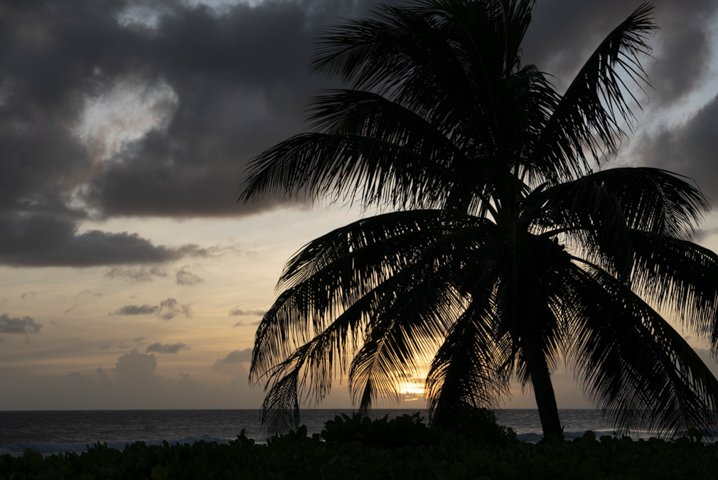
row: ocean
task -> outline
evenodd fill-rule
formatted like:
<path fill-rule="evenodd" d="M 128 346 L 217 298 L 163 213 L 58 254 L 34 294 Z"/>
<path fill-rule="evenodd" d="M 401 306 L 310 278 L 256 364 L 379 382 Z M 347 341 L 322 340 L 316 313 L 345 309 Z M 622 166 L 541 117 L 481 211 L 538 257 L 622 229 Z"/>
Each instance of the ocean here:
<path fill-rule="evenodd" d="M 46 455 L 61 452 L 82 452 L 95 443 L 105 443 L 114 448 L 123 449 L 127 443 L 143 441 L 149 444 L 160 444 L 164 441 L 183 444 L 201 440 L 227 442 L 234 439 L 244 430 L 246 436 L 260 442 L 266 442 L 267 434 L 262 431 L 259 410 L 133 410 L 111 411 L 0 411 L 0 454 L 21 455 L 27 447 Z M 598 436 L 611 434 L 614 430 L 603 421 L 600 410 L 559 410 L 565 436 L 570 439 L 580 436 L 587 430 L 595 431 Z M 505 409 L 496 412 L 500 424 L 513 428 L 521 441 L 538 442 L 542 436 L 537 410 Z M 353 410 L 307 409 L 301 411 L 301 422 L 306 425 L 309 434 L 321 432 L 325 422 L 341 414 L 351 415 Z M 419 412 L 426 418 L 427 410 L 375 409 L 369 415 L 374 418 L 390 417 Z"/>

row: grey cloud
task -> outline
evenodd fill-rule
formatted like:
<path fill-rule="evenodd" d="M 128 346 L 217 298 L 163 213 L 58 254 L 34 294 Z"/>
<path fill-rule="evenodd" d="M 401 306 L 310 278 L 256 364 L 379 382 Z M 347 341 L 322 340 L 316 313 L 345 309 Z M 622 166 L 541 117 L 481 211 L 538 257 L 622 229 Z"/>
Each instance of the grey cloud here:
<path fill-rule="evenodd" d="M 716 157 L 718 146 L 718 95 L 684 123 L 677 126 L 665 126 L 652 135 L 645 135 L 636 142 L 635 151 L 643 164 L 662 168 L 679 173 L 695 180 L 699 188 L 714 202 L 718 201 L 718 164 Z"/>
<path fill-rule="evenodd" d="M 247 372 L 237 369 L 237 376 L 233 375 L 224 382 L 215 382 L 215 375 L 197 375 L 184 372 L 169 373 L 165 378 L 157 373 L 158 360 L 154 354 L 144 354 L 135 350 L 119 357 L 114 368 L 98 367 L 62 375 L 47 375 L 33 385 L 28 385 L 24 373 L 13 367 L 3 370 L 2 392 L 0 399 L 0 410 L 98 409 L 113 410 L 148 409 L 205 409 L 258 408 L 263 399 L 262 388 L 250 388 L 247 382 Z M 331 399 L 335 399 L 344 392 L 338 391 Z M 349 405 L 347 398 L 343 395 L 344 405 Z"/>
<path fill-rule="evenodd" d="M 260 324 L 262 322 L 258 320 L 259 321 L 247 322 L 237 322 L 232 326 L 235 327 L 254 326 L 256 326 Z"/>
<path fill-rule="evenodd" d="M 244 252 L 238 245 L 217 245 L 208 247 L 204 247 L 194 244 L 187 244 L 178 248 L 177 251 L 184 256 L 202 258 L 213 258 L 228 254 L 233 254 L 237 255 Z"/>
<path fill-rule="evenodd" d="M 243 362 L 251 362 L 252 348 L 248 348 L 243 350 L 236 350 L 231 352 L 221 359 L 216 362 L 229 364 Z"/>
<path fill-rule="evenodd" d="M 76 220 L 48 214 L 2 213 L 0 208 L 0 264 L 22 267 L 68 266 L 75 267 L 89 267 L 103 265 L 115 265 L 160 264 L 186 257 L 214 257 L 229 253 L 237 253 L 238 247 L 234 245 L 222 245 L 206 247 L 190 244 L 173 247 L 155 245 L 149 240 L 128 232 L 112 233 L 95 230 L 78 233 L 79 224 Z M 112 267 L 105 275 L 111 278 L 122 278 L 135 282 L 150 281 L 153 276 L 167 276 L 160 267 Z"/>
<path fill-rule="evenodd" d="M 246 379 L 248 373 L 246 369 L 242 364 L 251 361 L 251 354 L 252 348 L 241 350 L 236 350 L 231 352 L 223 358 L 219 359 L 210 367 L 212 371 L 241 378 Z"/>
<path fill-rule="evenodd" d="M 181 305 L 173 298 L 168 298 L 161 301 L 159 305 L 126 305 L 114 311 L 109 313 L 109 315 L 155 315 L 164 320 L 170 320 L 178 316 L 183 316 L 189 318 L 191 315 L 191 310 L 189 305 Z M 145 337 L 139 337 L 133 341 L 140 342 Z"/>
<path fill-rule="evenodd" d="M 712 39 L 718 4 L 713 0 L 688 0 L 684 2 L 676 2 L 672 0 L 654 0 L 655 20 L 660 29 L 655 35 L 648 39 L 655 59 L 642 59 L 656 91 L 650 92 L 650 107 L 654 109 L 674 104 L 707 80 L 706 76 L 712 53 Z M 600 2 L 589 0 L 577 0 L 569 2 L 558 0 L 544 0 L 536 3 L 533 20 L 524 43 L 525 60 L 554 75 L 559 83 L 571 79 L 596 46 L 617 24 L 628 16 L 640 4 L 621 0 L 607 0 Z"/>
<path fill-rule="evenodd" d="M 718 234 L 718 227 L 714 228 L 706 229 L 697 229 L 694 233 L 692 237 L 695 242 L 700 242 L 708 237 Z M 686 340 L 690 340 L 689 336 L 685 336 Z"/>
<path fill-rule="evenodd" d="M 120 308 L 115 311 L 110 313 L 110 315 L 151 315 L 156 313 L 160 310 L 160 306 L 153 306 L 144 304 L 146 305 L 127 305 Z"/>
<path fill-rule="evenodd" d="M 105 276 L 109 278 L 122 278 L 128 281 L 137 283 L 142 282 L 148 282 L 152 281 L 152 277 L 166 277 L 167 273 L 162 268 L 156 267 L 113 267 L 106 272 Z"/>
<path fill-rule="evenodd" d="M 27 267 L 62 266 L 87 267 L 101 265 L 108 265 L 164 262 L 180 258 L 183 254 L 173 249 L 162 246 L 155 246 L 148 240 L 127 232 L 117 233 L 108 233 L 95 230 L 77 234 L 77 225 L 74 221 L 45 214 L 31 215 L 10 214 L 0 215 L 0 264 Z"/>
<path fill-rule="evenodd" d="M 191 316 L 190 305 L 181 305 L 173 298 L 168 298 L 160 302 L 160 307 L 157 315 L 164 320 L 170 320 L 177 316 L 183 316 L 187 318 Z"/>
<path fill-rule="evenodd" d="M 243 310 L 239 308 L 235 308 L 229 311 L 229 316 L 263 316 L 267 312 L 263 310 Z"/>
<path fill-rule="evenodd" d="M 130 353 L 119 357 L 114 370 L 120 382 L 132 384 L 146 384 L 155 382 L 157 378 L 156 371 L 157 361 L 154 354 L 144 354 L 140 353 L 134 348 Z"/>
<path fill-rule="evenodd" d="M 0 333 L 13 334 L 18 334 L 39 333 L 43 325 L 40 323 L 36 323 L 34 319 L 29 316 L 12 318 L 6 313 L 0 315 Z M 26 339 L 26 343 L 30 342 Z"/>
<path fill-rule="evenodd" d="M 152 352 L 162 354 L 177 354 L 181 350 L 188 350 L 190 349 L 187 345 L 183 343 L 167 344 L 162 344 L 158 342 L 149 345 L 146 350 L 146 353 L 150 353 Z"/>
<path fill-rule="evenodd" d="M 334 20 L 334 16 L 356 12 L 355 2 L 266 2 L 251 6 L 241 3 L 218 12 L 202 5 L 172 4 L 166 8 L 155 8 L 157 2 L 132 2 L 133 6 L 154 13 L 157 25 L 152 29 L 118 19 L 129 3 L 117 0 L 93 6 L 78 0 L 63 2 L 63 9 L 50 0 L 7 4 L 0 19 L 4 32 L 0 60 L 7 79 L 2 86 L 4 115 L 0 115 L 0 149 L 4 156 L 0 185 L 7 206 L 21 202 L 50 206 L 78 187 L 90 186 L 86 199 L 106 215 L 216 216 L 241 214 L 272 206 L 273 200 L 246 206 L 234 204 L 234 195 L 243 174 L 243 163 L 268 145 L 301 128 L 303 107 L 308 95 L 319 87 L 320 80 L 306 75 L 311 43 L 318 27 Z M 177 101 L 156 104 L 160 115 L 166 117 L 162 128 L 149 126 L 147 131 L 125 145 L 110 162 L 100 163 L 93 155 L 94 149 L 71 129 L 82 120 L 87 99 L 102 99 L 123 82 L 152 93 L 161 84 Z"/>
<path fill-rule="evenodd" d="M 175 282 L 180 285 L 192 286 L 203 282 L 203 279 L 189 270 L 189 266 L 184 266 L 176 271 Z"/>
<path fill-rule="evenodd" d="M 21 299 L 29 298 L 37 296 L 35 291 L 30 291 L 28 292 L 23 292 L 21 296 Z"/>
<path fill-rule="evenodd" d="M 81 296 L 102 297 L 103 296 L 102 292 L 97 291 L 93 289 L 85 289 L 76 295 Z"/>
<path fill-rule="evenodd" d="M 5 2 L 0 13 L 0 66 L 4 75 L 0 79 L 0 264 L 16 266 L 73 266 L 158 264 L 193 255 L 213 255 L 199 248 L 158 246 L 131 233 L 77 232 L 83 219 L 121 216 L 215 217 L 248 215 L 279 206 L 280 202 L 269 197 L 248 205 L 234 202 L 247 162 L 259 152 L 304 129 L 303 112 L 308 98 L 319 89 L 338 86 L 338 81 L 306 73 L 314 39 L 322 27 L 339 22 L 338 18 L 363 15 L 376 1 L 329 0 L 241 3 L 218 10 L 189 3 L 111 0 L 99 3 L 80 0 L 38 0 L 31 2 Z M 710 40 L 718 6 L 716 0 L 656 0 L 656 20 L 662 29 L 650 40 L 656 59 L 645 61 L 655 89 L 650 107 L 654 111 L 676 104 L 704 82 L 712 49 Z M 600 39 L 639 4 L 618 0 L 540 0 L 524 45 L 525 61 L 557 76 L 557 81 L 571 77 Z M 78 133 L 88 108 L 124 89 L 150 106 L 141 128 L 114 119 L 88 137 Z M 133 21 L 128 9 L 152 20 L 152 27 Z"/>

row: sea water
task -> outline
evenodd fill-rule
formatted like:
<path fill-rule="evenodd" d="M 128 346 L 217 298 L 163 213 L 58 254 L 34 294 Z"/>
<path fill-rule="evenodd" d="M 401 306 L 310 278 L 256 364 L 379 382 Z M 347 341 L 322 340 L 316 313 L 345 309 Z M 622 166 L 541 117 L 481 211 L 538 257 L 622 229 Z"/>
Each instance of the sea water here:
<path fill-rule="evenodd" d="M 234 440 L 244 430 L 246 436 L 258 442 L 266 442 L 267 434 L 262 428 L 259 410 L 133 410 L 111 411 L 10 411 L 0 412 L 0 454 L 20 455 L 27 448 L 46 454 L 62 452 L 82 452 L 95 443 L 106 444 L 111 447 L 121 449 L 129 443 L 140 441 L 150 444 L 160 444 L 164 441 L 183 444 L 201 440 L 223 442 Z M 613 434 L 613 430 L 603 419 L 599 410 L 559 410 L 566 438 L 575 438 L 590 430 L 596 432 L 597 436 Z M 512 428 L 523 441 L 535 442 L 541 439 L 541 427 L 537 410 L 505 409 L 496 412 L 499 423 Z M 353 410 L 306 409 L 301 411 L 301 423 L 306 425 L 309 434 L 320 433 L 326 422 L 341 414 L 351 415 Z M 372 418 L 392 417 L 418 412 L 426 419 L 427 410 L 374 409 L 369 413 Z"/>

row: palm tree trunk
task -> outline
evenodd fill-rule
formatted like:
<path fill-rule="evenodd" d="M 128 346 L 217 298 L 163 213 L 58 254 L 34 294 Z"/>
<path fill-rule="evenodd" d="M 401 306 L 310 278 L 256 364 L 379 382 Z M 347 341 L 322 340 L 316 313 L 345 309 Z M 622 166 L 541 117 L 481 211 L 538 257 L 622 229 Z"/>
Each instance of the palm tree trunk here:
<path fill-rule="evenodd" d="M 544 437 L 545 442 L 552 443 L 563 438 L 563 431 L 560 422 L 555 395 L 550 376 L 547 363 L 535 336 L 531 336 L 522 342 L 525 359 L 533 387 Z"/>

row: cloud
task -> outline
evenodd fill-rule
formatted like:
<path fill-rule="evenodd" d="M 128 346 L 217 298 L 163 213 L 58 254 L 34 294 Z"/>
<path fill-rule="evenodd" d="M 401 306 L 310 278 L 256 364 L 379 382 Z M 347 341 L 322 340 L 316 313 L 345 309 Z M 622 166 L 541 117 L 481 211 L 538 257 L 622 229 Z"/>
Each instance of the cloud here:
<path fill-rule="evenodd" d="M 269 197 L 247 204 L 234 202 L 248 162 L 265 149 L 305 129 L 304 110 L 309 97 L 321 89 L 339 86 L 338 80 L 307 73 L 313 41 L 322 27 L 339 22 L 339 18 L 363 16 L 377 1 L 321 0 L 228 5 L 219 10 L 194 2 L 107 1 L 99 3 L 68 0 L 59 9 L 55 0 L 39 0 L 32 2 L 6 2 L 0 14 L 0 63 L 4 70 L 0 83 L 0 265 L 27 267 L 58 266 L 132 266 L 138 276 L 119 269 L 114 277 L 146 282 L 157 275 L 143 274 L 140 265 L 164 264 L 183 258 L 221 255 L 236 247 L 165 246 L 131 232 L 81 231 L 83 220 L 130 216 L 189 217 L 222 217 L 250 215 L 288 204 Z M 650 40 L 656 58 L 643 60 L 654 85 L 646 115 L 656 119 L 664 109 L 675 107 L 708 82 L 714 47 L 712 38 L 718 4 L 715 0 L 655 0 L 655 18 L 661 29 Z M 523 45 L 526 62 L 554 75 L 559 87 L 574 74 L 602 38 L 637 6 L 622 0 L 543 0 L 535 4 L 534 19 Z M 710 173 L 708 166 L 697 166 L 694 171 Z"/>
<path fill-rule="evenodd" d="M 236 350 L 231 352 L 224 357 L 218 360 L 211 366 L 211 370 L 223 374 L 232 375 L 236 377 L 247 378 L 248 373 L 246 369 L 242 364 L 251 361 L 252 348 L 248 348 L 243 350 Z"/>
<path fill-rule="evenodd" d="M 176 271 L 175 283 L 181 285 L 192 286 L 203 282 L 203 279 L 189 270 L 190 266 L 184 266 Z"/>
<path fill-rule="evenodd" d="M 177 301 L 173 298 L 169 298 L 160 302 L 160 307 L 157 315 L 164 320 L 170 320 L 177 316 L 183 316 L 187 318 L 191 316 L 190 305 L 179 305 Z"/>
<path fill-rule="evenodd" d="M 217 363 L 222 363 L 229 364 L 241 362 L 251 362 L 252 348 L 248 348 L 243 350 L 237 350 L 233 351 L 228 354 L 223 358 L 217 361 Z"/>
<path fill-rule="evenodd" d="M 136 348 L 129 353 L 119 357 L 114 369 L 119 382 L 130 384 L 146 384 L 155 382 L 157 378 L 156 371 L 157 361 L 155 355 L 151 354 L 143 354 L 138 352 Z"/>
<path fill-rule="evenodd" d="M 260 324 L 262 322 L 259 320 L 251 322 L 237 322 L 232 326 L 235 327 L 254 326 L 256 326 Z"/>
<path fill-rule="evenodd" d="M 85 205 L 72 204 L 77 214 L 179 216 L 234 216 L 255 212 L 277 203 L 270 199 L 250 205 L 238 205 L 233 201 L 247 161 L 269 145 L 302 127 L 303 108 L 309 94 L 320 86 L 320 80 L 307 75 L 306 68 L 316 30 L 341 15 L 358 11 L 353 1 L 317 2 L 310 9 L 301 2 L 263 2 L 253 6 L 241 3 L 216 11 L 202 4 L 131 2 L 132 8 L 144 11 L 143 18 L 154 18 L 152 29 L 127 19 L 127 1 L 111 1 L 94 6 L 80 1 L 65 1 L 61 10 L 53 0 L 10 3 L 2 11 L 0 22 L 4 26 L 0 57 L 4 73 L 0 88 L 0 153 L 0 208 L 22 206 L 46 212 L 68 210 L 69 199 L 84 201 Z"/>
<path fill-rule="evenodd" d="M 81 233 L 77 232 L 78 225 L 75 221 L 45 214 L 0 214 L 0 264 L 27 267 L 60 266 L 87 267 L 102 265 L 110 265 L 152 263 L 162 263 L 180 258 L 184 255 L 179 250 L 163 246 L 154 246 L 152 242 L 137 235 L 125 232 L 117 233 L 110 233 L 94 230 Z"/>
<path fill-rule="evenodd" d="M 46 375 L 32 385 L 26 384 L 25 371 L 12 366 L 3 369 L 2 388 L 3 394 L 0 398 L 0 410 L 28 410 L 98 409 L 113 410 L 146 409 L 230 409 L 234 408 L 255 409 L 261 405 L 263 396 L 261 388 L 251 388 L 248 384 L 246 374 L 222 378 L 214 374 L 202 374 L 201 370 L 168 372 L 167 377 L 158 373 L 160 362 L 154 354 L 143 354 L 135 349 L 119 357 L 114 367 L 98 367 L 56 375 Z"/>
<path fill-rule="evenodd" d="M 664 107 L 678 102 L 707 80 L 711 58 L 714 53 L 712 38 L 718 3 L 712 0 L 689 0 L 685 2 L 676 2 L 672 0 L 656 0 L 651 2 L 655 7 L 655 21 L 661 29 L 647 40 L 653 49 L 654 59 L 642 59 L 656 90 L 651 94 L 653 107 Z M 536 3 L 533 20 L 523 44 L 526 62 L 535 64 L 542 70 L 555 75 L 558 82 L 570 80 L 602 39 L 637 7 L 639 3 L 629 3 L 622 0 L 607 0 L 600 2 L 589 0 L 576 0 L 569 2 L 558 0 L 545 0 Z"/>
<path fill-rule="evenodd" d="M 102 297 L 103 293 L 93 289 L 85 289 L 76 295 L 81 296 Z"/>
<path fill-rule="evenodd" d="M 0 315 L 0 333 L 15 334 L 20 334 L 39 333 L 43 325 L 40 323 L 36 323 L 34 319 L 30 316 L 10 318 L 8 314 L 6 313 Z"/>
<path fill-rule="evenodd" d="M 110 315 L 124 315 L 128 316 L 137 315 L 151 315 L 156 313 L 160 310 L 160 306 L 153 306 L 145 304 L 143 305 L 127 305 L 120 308 L 115 311 L 110 313 Z"/>
<path fill-rule="evenodd" d="M 164 354 L 177 354 L 181 350 L 187 350 L 191 349 L 187 345 L 183 343 L 167 344 L 161 344 L 160 342 L 149 345 L 146 350 L 146 353 L 151 353 L 149 352 Z"/>
<path fill-rule="evenodd" d="M 49 214 L 3 213 L 0 207 L 0 264 L 19 267 L 40 267 L 53 266 L 90 267 L 104 265 L 160 264 L 186 257 L 215 257 L 228 253 L 238 253 L 240 249 L 236 245 L 203 247 L 191 244 L 174 247 L 153 244 L 150 240 L 143 238 L 136 234 L 125 232 L 113 233 L 94 230 L 78 233 L 79 224 L 77 220 Z M 123 278 L 135 282 L 150 281 L 153 276 L 167 276 L 159 266 L 142 267 L 115 267 L 109 270 L 106 275 L 111 278 Z"/>
<path fill-rule="evenodd" d="M 112 316 L 119 315 L 155 315 L 164 320 L 170 320 L 177 316 L 183 316 L 187 318 L 191 317 L 191 312 L 190 305 L 181 305 L 173 298 L 168 298 L 161 301 L 159 305 L 150 305 L 146 304 L 140 305 L 126 305 L 108 314 Z"/>
<path fill-rule="evenodd" d="M 34 291 L 30 291 L 28 292 L 23 292 L 21 296 L 21 299 L 29 298 L 33 298 L 36 296 L 36 292 Z"/>
<path fill-rule="evenodd" d="M 145 282 L 151 282 L 153 277 L 166 277 L 167 273 L 160 267 L 140 267 L 136 268 L 128 267 L 114 267 L 105 272 L 105 277 L 114 279 L 117 278 L 122 278 L 130 282 L 136 283 Z"/>
<path fill-rule="evenodd" d="M 181 247 L 178 250 L 181 254 L 189 257 L 208 258 L 215 258 L 227 254 L 231 254 L 238 255 L 245 252 L 236 244 L 224 245 L 217 245 L 208 247 L 204 247 L 194 244 L 189 244 Z"/>
<path fill-rule="evenodd" d="M 261 310 L 244 310 L 237 308 L 233 309 L 229 311 L 229 316 L 264 316 L 266 312 L 267 311 Z"/>
<path fill-rule="evenodd" d="M 643 164 L 665 169 L 679 173 L 693 179 L 701 190 L 715 203 L 718 199 L 718 163 L 715 159 L 718 146 L 718 95 L 683 123 L 678 125 L 665 125 L 652 134 L 647 134 L 643 136 L 636 142 L 635 151 Z"/>

